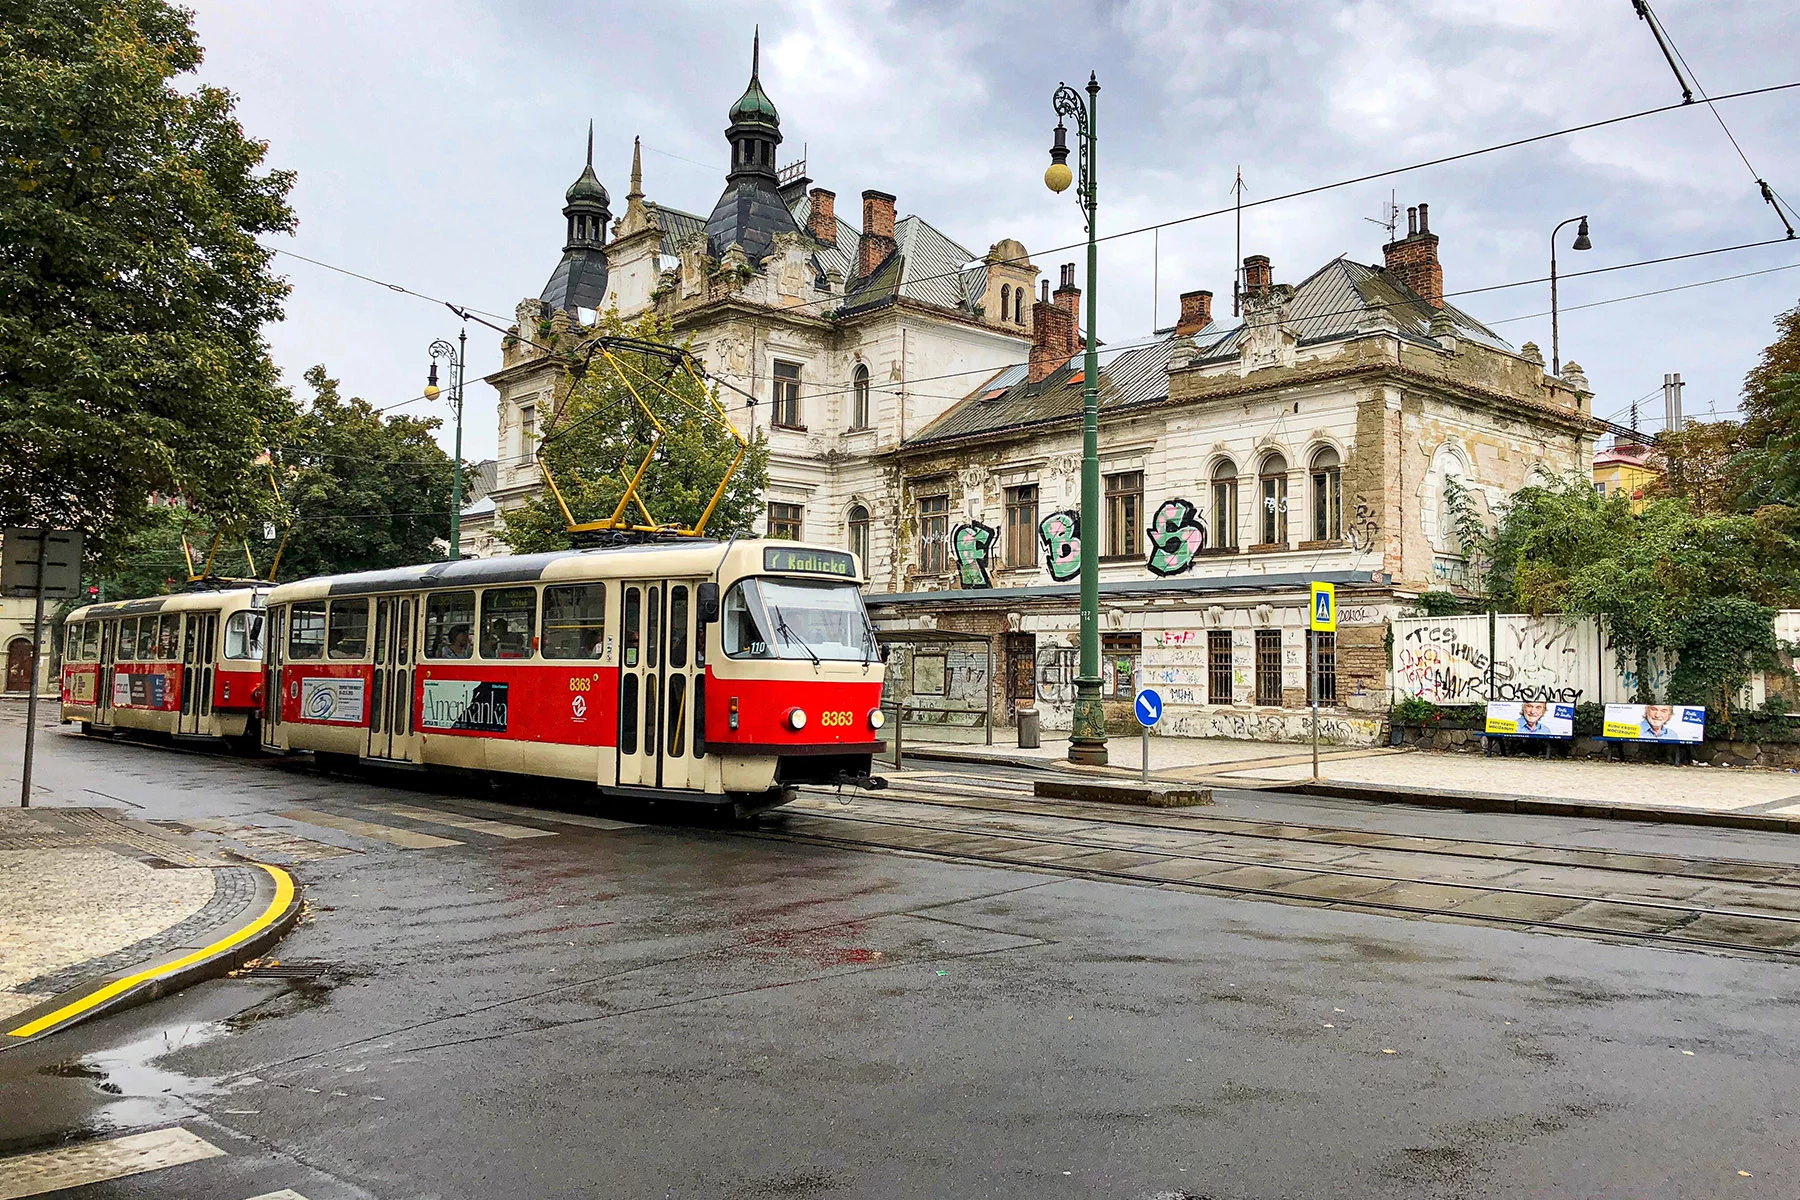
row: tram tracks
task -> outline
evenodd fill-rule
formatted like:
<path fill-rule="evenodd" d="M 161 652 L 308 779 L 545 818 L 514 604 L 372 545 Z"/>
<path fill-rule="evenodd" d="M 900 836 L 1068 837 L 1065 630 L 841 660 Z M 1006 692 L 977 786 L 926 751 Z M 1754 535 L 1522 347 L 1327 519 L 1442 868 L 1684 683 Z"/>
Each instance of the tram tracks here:
<path fill-rule="evenodd" d="M 894 789 L 877 797 L 843 797 L 813 790 L 776 812 L 755 835 L 866 850 L 879 850 L 1276 902 L 1800 962 L 1800 867 L 1781 863 L 1429 837 L 1211 815 L 1202 810 L 1143 811 L 1035 800 L 1028 792 L 986 779 L 896 780 Z"/>

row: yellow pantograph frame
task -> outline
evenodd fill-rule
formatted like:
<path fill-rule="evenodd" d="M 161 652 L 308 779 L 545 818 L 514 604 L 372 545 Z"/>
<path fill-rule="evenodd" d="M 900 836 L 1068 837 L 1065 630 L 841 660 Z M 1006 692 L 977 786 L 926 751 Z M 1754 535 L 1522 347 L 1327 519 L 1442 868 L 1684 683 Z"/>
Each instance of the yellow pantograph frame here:
<path fill-rule="evenodd" d="M 194 552 L 185 530 L 181 534 L 182 547 L 188 571 L 188 583 L 196 583 L 215 578 L 213 568 L 217 554 L 223 542 L 225 532 L 222 527 L 214 536 L 202 568 L 196 571 Z M 241 540 L 249 572 L 249 582 L 273 582 L 292 532 L 293 524 L 292 520 L 284 520 L 282 537 L 269 568 L 266 581 L 258 572 L 247 535 Z M 285 506 L 278 485 L 272 456 L 268 466 L 270 483 L 279 514 L 285 512 Z"/>
<path fill-rule="evenodd" d="M 541 473 L 564 516 L 567 532 L 578 533 L 601 531 L 668 534 L 700 537 L 747 453 L 750 445 L 719 401 L 715 390 L 694 366 L 692 356 L 685 351 L 656 347 L 653 351 L 675 359 L 700 388 L 717 417 L 739 448 L 698 520 L 687 528 L 672 522 L 659 522 L 648 508 L 638 489 L 667 433 L 650 404 L 626 374 L 627 370 L 688 409 L 706 415 L 704 411 L 657 378 L 615 356 L 609 338 L 594 344 L 598 354 L 608 364 L 656 430 L 644 458 L 626 478 L 626 488 L 612 513 L 602 520 L 579 522 L 575 519 L 543 453 L 549 439 L 537 446 L 534 456 Z M 645 524 L 635 524 L 624 515 L 634 504 Z M 632 348 L 652 349 L 630 340 L 619 343 Z"/>

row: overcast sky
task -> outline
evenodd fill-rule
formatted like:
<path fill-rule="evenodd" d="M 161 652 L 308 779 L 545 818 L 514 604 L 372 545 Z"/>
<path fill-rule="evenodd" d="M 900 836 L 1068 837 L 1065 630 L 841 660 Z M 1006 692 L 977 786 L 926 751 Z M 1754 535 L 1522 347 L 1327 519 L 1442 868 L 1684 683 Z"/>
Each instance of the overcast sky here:
<path fill-rule="evenodd" d="M 642 136 L 648 197 L 705 215 L 723 188 L 725 112 L 747 80 L 752 25 L 763 27 L 763 83 L 782 114 L 784 163 L 807 149 L 809 173 L 855 222 L 862 189 L 884 189 L 978 255 L 1000 237 L 1018 237 L 1049 276 L 1083 234 L 1072 198 L 1043 188 L 1054 85 L 1099 73 L 1101 233 L 1125 230 L 1223 206 L 1241 164 L 1250 200 L 1679 100 L 1677 84 L 1629 0 L 1216 0 L 1190 4 L 704 3 L 618 4 L 425 2 L 245 4 L 238 0 L 197 0 L 205 79 L 235 91 L 245 129 L 270 143 L 269 165 L 294 169 L 298 232 L 281 247 L 496 314 L 539 292 L 560 257 L 562 192 L 580 171 L 587 119 L 595 119 L 596 167 L 622 213 L 633 135 Z M 1277 282 L 1297 282 L 1337 254 L 1376 264 L 1386 233 L 1373 223 L 1392 190 L 1401 206 L 1429 202 L 1448 292 L 1544 276 L 1550 228 L 1566 216 L 1591 215 L 1593 251 L 1558 253 L 1563 272 L 1782 236 L 1782 227 L 1707 108 L 1692 108 L 1245 212 L 1242 252 L 1270 255 Z M 1576 306 L 1645 291 L 1800 263 L 1800 242 L 1563 282 L 1562 355 L 1587 369 L 1598 414 L 1617 416 L 1646 393 L 1644 428 L 1660 428 L 1662 373 L 1683 372 L 1688 415 L 1730 411 L 1778 313 L 1800 301 L 1800 268 L 1583 310 Z M 288 382 L 320 362 L 353 393 L 387 405 L 419 394 L 433 338 L 455 336 L 460 322 L 443 308 L 289 259 L 277 260 L 294 291 L 269 338 Z M 1230 216 L 1111 242 L 1102 247 L 1099 336 L 1110 345 L 1133 340 L 1172 320 L 1180 291 L 1210 287 L 1228 318 L 1235 245 Z M 1757 0 L 1657 0 L 1657 11 L 1701 84 L 1714 95 L 1799 79 L 1800 7 Z M 1717 106 L 1758 173 L 1800 204 L 1800 89 Z M 1457 300 L 1513 343 L 1550 343 L 1547 287 L 1539 284 Z M 498 334 L 471 324 L 465 456 L 494 455 L 496 394 L 478 378 L 498 366 Z"/>

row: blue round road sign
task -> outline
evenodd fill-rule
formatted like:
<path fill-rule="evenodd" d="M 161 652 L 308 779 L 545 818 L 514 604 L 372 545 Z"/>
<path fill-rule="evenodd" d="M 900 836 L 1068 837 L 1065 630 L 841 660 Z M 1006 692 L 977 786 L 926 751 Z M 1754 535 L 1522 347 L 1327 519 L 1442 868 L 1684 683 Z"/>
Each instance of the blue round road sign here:
<path fill-rule="evenodd" d="M 1163 709 L 1163 702 L 1158 691 L 1144 687 L 1136 693 L 1134 711 L 1136 718 L 1140 724 L 1146 727 L 1154 726 L 1160 719 Z"/>

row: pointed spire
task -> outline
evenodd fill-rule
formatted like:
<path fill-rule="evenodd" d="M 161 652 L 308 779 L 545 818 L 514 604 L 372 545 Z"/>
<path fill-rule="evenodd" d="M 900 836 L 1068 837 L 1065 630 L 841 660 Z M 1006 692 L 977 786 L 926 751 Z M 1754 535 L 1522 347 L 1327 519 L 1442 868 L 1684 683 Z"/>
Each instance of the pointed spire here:
<path fill-rule="evenodd" d="M 593 118 L 590 118 L 587 140 L 586 165 L 591 168 L 593 162 L 593 150 L 594 128 Z"/>
<path fill-rule="evenodd" d="M 753 82 L 758 80 L 759 72 L 760 48 L 760 27 L 758 23 L 754 28 L 753 35 L 753 62 L 751 78 Z"/>
<path fill-rule="evenodd" d="M 640 139 L 634 136 L 634 146 L 633 157 L 630 175 L 630 186 L 627 196 L 628 200 L 642 197 L 642 177 Z"/>

